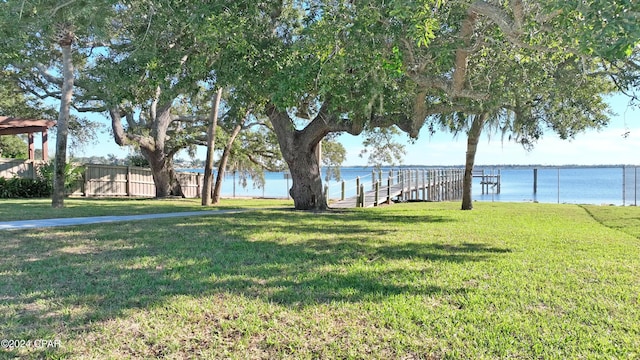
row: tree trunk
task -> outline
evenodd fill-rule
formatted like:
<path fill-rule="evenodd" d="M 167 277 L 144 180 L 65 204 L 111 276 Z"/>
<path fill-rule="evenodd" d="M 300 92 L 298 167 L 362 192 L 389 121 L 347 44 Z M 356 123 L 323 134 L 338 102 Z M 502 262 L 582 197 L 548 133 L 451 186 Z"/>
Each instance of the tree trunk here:
<path fill-rule="evenodd" d="M 173 155 L 165 153 L 164 146 L 164 139 L 166 136 L 166 129 L 170 120 L 170 105 L 166 105 L 157 113 L 153 110 L 157 123 L 152 131 L 155 137 L 126 133 L 122 123 L 122 117 L 121 110 L 117 108 L 110 108 L 110 114 L 112 121 L 112 128 L 115 142 L 121 146 L 127 146 L 133 143 L 137 145 L 145 158 L 149 162 L 156 188 L 156 197 L 160 198 L 170 196 L 176 196 L 185 197 L 176 174 L 174 170 L 172 161 Z M 126 114 L 126 116 L 131 116 L 131 114 Z"/>
<path fill-rule="evenodd" d="M 299 210 L 327 210 L 327 203 L 323 191 L 320 170 L 317 155 L 318 142 L 310 148 L 308 147 L 300 147 L 291 151 L 286 154 L 282 151 L 283 155 L 289 166 L 292 180 L 292 187 L 289 192 L 294 201 L 295 208 Z"/>
<path fill-rule="evenodd" d="M 217 92 L 215 98 L 212 99 L 212 106 L 209 120 L 210 122 L 207 134 L 207 148 L 202 195 L 202 206 L 210 206 L 212 202 L 212 185 L 213 181 L 212 174 L 214 160 L 215 140 L 216 131 L 219 108 L 220 101 L 222 94 L 222 89 L 220 88 Z"/>
<path fill-rule="evenodd" d="M 463 196 L 461 210 L 473 210 L 472 193 L 472 185 L 473 177 L 472 175 L 477 147 L 483 126 L 487 118 L 487 114 L 484 113 L 479 115 L 475 115 L 472 124 L 471 128 L 468 133 L 465 169 L 463 181 Z"/>
<path fill-rule="evenodd" d="M 289 167 L 293 184 L 289 192 L 294 201 L 295 210 L 327 210 L 327 205 L 322 186 L 322 182 L 318 160 L 318 144 L 330 130 L 325 121 L 326 114 L 320 112 L 313 121 L 302 130 L 296 130 L 286 111 L 280 111 L 271 105 L 267 111 L 268 115 L 276 133 L 282 154 Z"/>
<path fill-rule="evenodd" d="M 73 92 L 74 80 L 71 44 L 73 38 L 71 33 L 65 41 L 58 42 L 61 48 L 63 59 L 63 83 L 59 115 L 57 124 L 56 147 L 56 151 L 54 165 L 54 175 L 52 201 L 52 208 L 61 208 L 64 206 L 65 188 L 65 178 L 66 158 L 68 131 L 70 108 Z"/>
<path fill-rule="evenodd" d="M 164 198 L 170 196 L 177 196 L 184 197 L 182 189 L 172 165 L 170 158 L 166 156 L 162 150 L 151 150 L 141 147 L 141 151 L 150 164 L 150 167 L 156 188 L 156 198 Z"/>
<path fill-rule="evenodd" d="M 220 198 L 221 188 L 224 176 L 225 171 L 228 161 L 230 155 L 230 151 L 234 141 L 241 130 L 244 120 L 240 124 L 236 125 L 233 131 L 226 144 L 222 154 L 218 168 L 218 172 L 213 193 L 213 204 L 219 204 Z"/>

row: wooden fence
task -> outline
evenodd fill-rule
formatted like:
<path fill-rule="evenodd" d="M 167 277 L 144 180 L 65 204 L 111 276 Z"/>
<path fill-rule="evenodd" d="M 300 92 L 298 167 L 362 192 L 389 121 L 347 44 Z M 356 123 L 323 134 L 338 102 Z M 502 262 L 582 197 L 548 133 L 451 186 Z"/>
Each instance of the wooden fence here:
<path fill-rule="evenodd" d="M 147 168 L 128 166 L 119 166 L 107 165 L 87 164 L 83 166 L 85 170 L 83 176 L 71 194 L 76 196 L 135 197 L 155 197 L 156 191 L 151 170 Z M 38 166 L 42 165 L 44 161 L 34 161 L 14 159 L 0 159 L 0 177 L 9 178 L 17 177 L 24 178 L 36 178 Z M 203 183 L 203 174 L 191 173 L 177 173 L 184 195 L 191 198 L 200 197 Z"/>
<path fill-rule="evenodd" d="M 146 168 L 127 166 L 121 166 L 86 164 L 85 171 L 82 182 L 75 191 L 73 195 L 92 196 L 115 196 L 138 197 L 155 197 L 156 191 L 151 170 Z M 190 173 L 178 173 L 177 175 L 185 197 L 192 198 L 199 197 L 201 193 L 203 178 L 202 174 Z"/>
<path fill-rule="evenodd" d="M 41 160 L 6 159 L 0 158 L 0 177 L 5 178 L 11 178 L 15 177 L 26 178 L 30 178 L 35 179 L 37 175 L 37 167 L 45 162 Z"/>

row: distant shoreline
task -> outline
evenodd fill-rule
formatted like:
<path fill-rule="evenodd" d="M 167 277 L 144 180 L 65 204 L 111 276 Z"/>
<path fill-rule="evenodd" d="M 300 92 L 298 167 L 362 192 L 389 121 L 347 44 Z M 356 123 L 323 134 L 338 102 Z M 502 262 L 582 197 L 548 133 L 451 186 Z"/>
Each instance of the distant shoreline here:
<path fill-rule="evenodd" d="M 478 165 L 477 164 L 473 167 L 477 169 L 482 168 L 499 168 L 518 169 L 541 168 L 550 168 L 554 169 L 559 168 L 612 168 L 635 167 L 640 167 L 640 165 L 628 164 L 617 164 L 609 165 L 605 164 L 589 165 L 568 164 L 562 165 L 550 165 L 532 164 L 528 165 L 506 164 L 500 164 Z M 387 166 L 383 166 L 384 169 L 397 168 L 435 168 L 433 169 L 442 168 L 462 168 L 466 165 L 407 165 Z M 342 166 L 341 169 L 347 169 L 351 168 L 356 169 L 372 168 L 374 166 Z"/>
<path fill-rule="evenodd" d="M 475 165 L 473 169 L 531 169 L 535 168 L 544 169 L 569 169 L 592 168 L 619 168 L 630 167 L 628 168 L 640 167 L 640 165 L 630 164 L 620 164 L 608 165 L 604 164 L 590 165 L 567 164 L 563 165 L 545 165 L 535 164 L 527 165 L 505 164 L 496 164 L 492 165 Z M 418 168 L 435 169 L 464 168 L 464 165 L 397 165 L 393 166 L 382 166 L 381 169 L 413 169 Z M 359 170 L 376 168 L 374 166 L 352 165 L 350 166 L 341 166 L 340 169 L 352 169 Z M 175 170 L 182 171 L 204 170 L 201 167 L 180 167 Z"/>

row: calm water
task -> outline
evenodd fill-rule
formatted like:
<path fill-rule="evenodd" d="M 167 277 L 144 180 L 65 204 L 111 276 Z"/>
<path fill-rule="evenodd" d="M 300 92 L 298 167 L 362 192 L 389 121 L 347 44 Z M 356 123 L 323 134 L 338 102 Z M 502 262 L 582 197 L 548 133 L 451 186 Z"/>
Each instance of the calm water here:
<path fill-rule="evenodd" d="M 480 178 L 474 178 L 473 197 L 476 201 L 540 202 L 551 203 L 572 203 L 630 205 L 637 204 L 640 190 L 640 168 L 619 166 L 615 167 L 542 168 L 538 168 L 538 183 L 537 194 L 533 192 L 533 167 L 511 168 L 485 168 L 485 173 L 501 174 L 501 193 L 497 194 L 494 189 L 490 189 L 488 194 L 481 194 Z M 227 173 L 222 189 L 223 196 L 286 197 L 291 183 L 282 172 L 268 172 L 265 176 L 266 183 L 264 188 L 254 187 L 249 179 L 246 189 L 238 184 L 239 178 Z M 346 197 L 355 195 L 356 178 L 360 177 L 365 186 L 370 187 L 372 182 L 372 168 L 348 167 L 341 170 L 342 179 L 345 180 Z M 329 198 L 340 198 L 341 182 L 333 180 L 329 182 Z M 391 168 L 382 168 L 384 182 Z M 186 171 L 199 171 L 197 170 L 182 170 Z"/>

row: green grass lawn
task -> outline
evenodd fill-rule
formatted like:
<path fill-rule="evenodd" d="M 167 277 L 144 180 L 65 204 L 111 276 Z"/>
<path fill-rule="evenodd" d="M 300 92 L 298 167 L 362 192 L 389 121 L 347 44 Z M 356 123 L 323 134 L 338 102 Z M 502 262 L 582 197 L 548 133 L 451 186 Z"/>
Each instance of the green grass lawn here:
<path fill-rule="evenodd" d="M 49 348 L 27 347 L 0 350 L 0 357 L 65 358 L 198 358 L 274 358 L 487 359 L 506 358 L 529 359 L 640 359 L 640 208 L 537 204 L 476 203 L 473 212 L 458 211 L 459 203 L 415 203 L 321 214 L 272 209 L 231 215 L 184 218 L 38 230 L 0 231 L 0 339 L 57 340 L 62 346 Z M 102 209 L 103 205 L 85 205 L 85 216 Z M 15 212 L 19 211 L 27 202 L 14 204 Z"/>
<path fill-rule="evenodd" d="M 0 199 L 0 221 L 6 221 L 73 217 L 96 216 L 135 215 L 142 214 L 193 211 L 224 209 L 274 207 L 291 207 L 294 202 L 286 200 L 272 200 L 222 199 L 219 205 L 208 207 L 203 207 L 200 199 L 173 199 L 167 200 L 122 198 L 116 199 L 82 198 L 69 198 L 64 201 L 64 208 L 58 209 L 51 208 L 51 199 Z"/>

